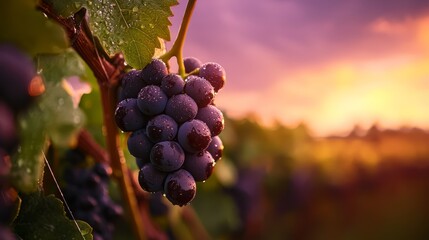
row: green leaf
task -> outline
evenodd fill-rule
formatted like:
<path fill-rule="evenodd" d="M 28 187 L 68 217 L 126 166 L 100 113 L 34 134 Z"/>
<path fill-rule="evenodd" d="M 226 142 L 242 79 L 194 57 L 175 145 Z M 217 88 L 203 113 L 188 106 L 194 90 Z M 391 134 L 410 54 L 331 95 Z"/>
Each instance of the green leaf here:
<path fill-rule="evenodd" d="M 37 56 L 37 66 L 38 72 L 40 72 L 45 80 L 49 82 L 54 82 L 59 83 L 64 77 L 75 76 L 84 76 L 86 72 L 85 71 L 85 66 L 83 62 L 76 52 L 69 48 L 68 50 L 60 54 L 41 54 Z"/>
<path fill-rule="evenodd" d="M 47 140 L 44 121 L 40 118 L 40 110 L 37 108 L 30 108 L 24 116 L 20 116 L 19 122 L 20 130 L 20 137 L 21 139 L 19 148 L 13 157 L 11 173 L 12 181 L 13 185 L 20 191 L 25 192 L 32 192 L 38 190 L 40 179 L 42 179 L 44 162 L 43 161 L 43 156 L 42 151 L 44 148 Z"/>
<path fill-rule="evenodd" d="M 61 85 L 56 85 L 48 89 L 40 106 L 41 111 L 40 113 L 43 117 L 46 131 L 53 143 L 59 146 L 66 147 L 69 145 L 80 128 L 84 125 L 85 118 L 82 112 L 79 108 L 74 108 L 71 97 Z"/>
<path fill-rule="evenodd" d="M 22 200 L 20 212 L 13 225 L 14 231 L 17 234 L 23 239 L 42 239 L 46 240 L 67 239 L 80 239 L 78 240 L 85 239 L 92 240 L 92 230 L 91 226 L 84 222 L 79 220 L 75 222 L 67 218 L 65 214 L 63 203 L 53 195 L 45 196 L 38 192 L 30 195 L 22 196 Z M 76 227 L 76 223 L 80 228 Z"/>
<path fill-rule="evenodd" d="M 72 11 L 76 11 L 78 7 L 83 6 L 89 10 L 90 24 L 94 34 L 99 38 L 101 43 L 107 52 L 112 55 L 119 51 L 123 52 L 126 62 L 134 68 L 142 68 L 148 63 L 154 55 L 156 48 L 163 48 L 159 39 L 170 40 L 170 33 L 168 28 L 171 24 L 168 18 L 173 15 L 170 8 L 178 3 L 177 0 L 136 0 L 132 1 L 122 0 L 70 0 L 66 1 L 50 0 L 55 10 L 64 15 L 69 15 Z"/>
<path fill-rule="evenodd" d="M 39 53 L 57 53 L 68 47 L 68 42 L 67 37 L 63 29 L 59 25 L 48 19 L 39 11 L 36 8 L 36 1 L 22 0 L 16 0 L 12 1 L 0 1 L 0 16 L 2 16 L 2 21 L 0 21 L 0 43 L 9 43 L 19 48 L 32 55 Z"/>
<path fill-rule="evenodd" d="M 40 114 L 43 118 L 47 133 L 55 145 L 66 146 L 71 142 L 74 135 L 83 124 L 85 119 L 82 111 L 74 106 L 72 98 L 65 88 L 63 80 L 67 77 L 76 76 L 85 77 L 86 73 L 85 64 L 77 54 L 77 53 L 70 49 L 60 54 L 40 55 L 37 56 L 37 67 L 47 85 L 47 90 L 40 103 Z"/>
<path fill-rule="evenodd" d="M 86 73 L 85 66 L 79 56 L 72 51 L 66 51 L 60 54 L 38 55 L 36 59 L 38 64 L 38 70 L 41 74 L 45 83 L 46 91 L 28 111 L 19 117 L 20 137 L 21 141 L 17 152 L 14 154 L 12 164 L 12 183 L 19 191 L 27 193 L 37 191 L 43 174 L 44 162 L 43 152 L 47 145 L 48 138 L 57 146 L 66 147 L 70 145 L 79 129 L 83 126 L 85 119 L 82 111 L 74 106 L 70 94 L 64 89 L 64 85 L 61 80 L 65 77 L 78 75 L 83 77 Z"/>

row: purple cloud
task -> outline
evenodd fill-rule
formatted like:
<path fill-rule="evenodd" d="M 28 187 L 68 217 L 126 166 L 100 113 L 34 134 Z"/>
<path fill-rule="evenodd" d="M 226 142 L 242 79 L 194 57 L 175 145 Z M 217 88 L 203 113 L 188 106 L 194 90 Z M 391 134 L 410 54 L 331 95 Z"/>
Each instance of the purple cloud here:
<path fill-rule="evenodd" d="M 317 64 L 333 59 L 349 57 L 358 58 L 369 58 L 376 53 L 385 54 L 396 48 L 405 39 L 378 35 L 369 31 L 368 26 L 379 18 L 395 21 L 417 17 L 429 12 L 429 1 L 423 0 L 395 0 L 386 2 L 369 0 L 355 0 L 351 1 L 329 0 L 325 1 L 311 0 L 269 0 L 263 1 L 249 0 L 243 1 L 218 0 L 216 1 L 198 1 L 190 27 L 185 49 L 185 55 L 198 57 L 203 61 L 213 61 L 218 62 L 224 66 L 227 72 L 228 80 L 227 86 L 231 91 L 238 90 L 244 91 L 266 87 L 268 83 L 278 80 L 279 69 L 285 73 L 307 65 Z M 176 33 L 180 20 L 178 16 L 173 19 L 173 33 Z M 184 1 L 182 6 L 176 7 L 173 11 L 182 13 L 185 6 Z"/>

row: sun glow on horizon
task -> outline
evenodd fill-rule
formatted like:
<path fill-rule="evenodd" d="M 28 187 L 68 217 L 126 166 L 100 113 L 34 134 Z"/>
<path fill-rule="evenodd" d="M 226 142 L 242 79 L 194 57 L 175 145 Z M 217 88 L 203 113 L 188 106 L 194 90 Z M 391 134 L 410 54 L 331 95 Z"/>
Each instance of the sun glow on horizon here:
<path fill-rule="evenodd" d="M 358 124 L 364 127 L 368 127 L 375 123 L 388 127 L 415 126 L 429 129 L 429 63 L 429 16 L 414 22 L 406 21 L 402 23 L 390 23 L 385 20 L 369 27 L 372 31 L 380 31 L 384 34 L 408 34 L 412 41 L 404 43 L 410 45 L 408 52 L 393 52 L 388 56 L 377 56 L 372 59 L 335 59 L 327 63 L 322 63 L 318 66 L 309 66 L 286 73 L 278 72 L 282 79 L 268 89 L 244 92 L 225 93 L 220 99 L 219 106 L 227 111 L 229 115 L 242 117 L 249 113 L 249 105 L 260 118 L 262 123 L 269 124 L 277 120 L 289 125 L 293 125 L 302 122 L 307 123 L 317 136 L 349 132 L 354 125 Z"/>

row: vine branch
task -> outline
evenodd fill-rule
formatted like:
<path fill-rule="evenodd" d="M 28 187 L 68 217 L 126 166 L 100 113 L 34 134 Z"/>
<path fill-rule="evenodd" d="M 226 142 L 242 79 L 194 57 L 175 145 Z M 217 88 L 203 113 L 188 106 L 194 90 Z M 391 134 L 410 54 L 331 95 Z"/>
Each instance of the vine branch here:
<path fill-rule="evenodd" d="M 50 5 L 43 1 L 39 1 L 38 9 L 44 13 L 51 19 L 57 22 L 65 29 L 72 47 L 88 65 L 93 72 L 97 80 L 100 89 L 103 112 L 103 118 L 105 130 L 105 137 L 107 146 L 107 150 L 113 171 L 113 175 L 121 187 L 123 198 L 127 206 L 130 213 L 133 228 L 138 239 L 146 239 L 145 233 L 139 211 L 134 191 L 132 187 L 124 157 L 119 140 L 119 133 L 114 120 L 114 111 L 116 104 L 116 94 L 120 75 L 121 75 L 125 68 L 124 59 L 122 54 L 117 54 L 111 58 L 103 51 L 96 39 L 92 34 L 86 19 L 86 9 L 83 8 L 72 16 L 67 18 L 62 17 L 55 13 Z"/>
<path fill-rule="evenodd" d="M 189 0 L 187 5 L 181 25 L 179 31 L 178 35 L 173 45 L 170 50 L 161 56 L 160 59 L 164 61 L 162 62 L 168 63 L 168 62 L 173 56 L 176 57 L 177 62 L 179 71 L 179 74 L 184 78 L 186 74 L 184 65 L 183 60 L 183 50 L 184 44 L 186 37 L 187 32 L 191 18 L 192 14 L 194 10 L 195 6 L 197 0 Z"/>

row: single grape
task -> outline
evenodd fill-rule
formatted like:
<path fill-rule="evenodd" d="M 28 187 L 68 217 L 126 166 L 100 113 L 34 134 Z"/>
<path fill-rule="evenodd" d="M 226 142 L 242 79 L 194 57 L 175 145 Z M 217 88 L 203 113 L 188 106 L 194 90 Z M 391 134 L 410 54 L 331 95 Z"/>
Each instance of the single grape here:
<path fill-rule="evenodd" d="M 106 180 L 110 177 L 112 173 L 112 169 L 108 164 L 102 163 L 97 163 L 93 166 L 93 170 L 102 180 Z"/>
<path fill-rule="evenodd" d="M 127 141 L 128 151 L 129 149 L 130 154 L 134 156 L 134 157 L 141 158 L 145 161 L 149 161 L 149 156 L 152 146 L 153 148 L 153 144 L 148 138 L 144 129 L 142 129 L 132 133 L 129 137 Z"/>
<path fill-rule="evenodd" d="M 27 107 L 32 102 L 33 98 L 30 94 L 30 86 L 33 79 L 36 75 L 36 70 L 32 61 L 29 56 L 12 46 L 2 44 L 4 45 L 0 45 L 0 99 L 7 103 L 7 105 L 11 107 L 13 111 L 19 111 Z"/>
<path fill-rule="evenodd" d="M 216 137 L 212 137 L 212 140 L 206 150 L 207 151 L 211 154 L 214 160 L 217 161 L 222 157 L 224 146 L 219 136 L 214 136 Z"/>
<path fill-rule="evenodd" d="M 192 98 L 186 94 L 178 94 L 180 95 L 175 95 L 171 97 L 168 101 L 165 109 L 165 113 L 171 117 L 179 124 L 192 119 L 196 116 L 198 110 L 198 106 Z"/>
<path fill-rule="evenodd" d="M 184 62 L 185 70 L 186 73 L 189 73 L 196 69 L 201 67 L 202 64 L 200 60 L 196 58 L 192 57 L 186 57 L 188 58 L 184 58 Z"/>
<path fill-rule="evenodd" d="M 178 135 L 178 141 L 183 148 L 185 150 L 189 152 L 194 153 L 199 152 L 207 148 L 211 140 L 211 135 L 209 129 L 205 123 L 196 119 L 183 123 L 179 128 Z"/>
<path fill-rule="evenodd" d="M 137 104 L 140 110 L 145 114 L 149 116 L 151 116 L 159 114 L 163 112 L 166 106 L 168 98 L 159 86 L 151 85 L 145 86 L 147 87 L 142 88 L 138 95 Z"/>
<path fill-rule="evenodd" d="M 0 102 L 0 147 L 10 153 L 14 151 L 18 145 L 19 142 L 18 137 L 16 126 L 15 116 L 14 115 L 10 108 L 6 105 L 4 103 Z"/>
<path fill-rule="evenodd" d="M 187 171 L 183 169 L 180 169 L 176 171 L 167 175 L 164 186 L 164 192 L 167 198 L 172 204 L 182 206 L 186 205 L 193 200 L 196 194 L 196 184 L 194 179 L 191 174 Z"/>
<path fill-rule="evenodd" d="M 197 104 L 199 108 L 206 106 L 213 100 L 214 96 L 214 89 L 212 85 L 206 79 L 196 76 L 191 75 L 186 79 L 186 83 L 184 88 L 184 92 L 194 99 L 194 100 Z"/>
<path fill-rule="evenodd" d="M 125 99 L 118 103 L 117 107 L 115 111 L 115 120 L 117 125 L 121 130 L 126 132 L 130 131 L 134 131 L 142 128 L 146 125 L 147 121 L 139 109 L 137 100 L 132 98 L 128 99 Z"/>
<path fill-rule="evenodd" d="M 174 171 L 178 169 L 183 165 L 185 158 L 185 154 L 182 148 L 177 142 L 173 141 L 164 141 L 158 143 L 154 145 L 150 153 L 150 160 L 154 167 L 161 171 L 165 172 L 169 172 Z"/>
<path fill-rule="evenodd" d="M 217 92 L 224 86 L 226 80 L 226 76 L 225 71 L 222 66 L 216 63 L 213 63 L 209 62 L 211 63 L 206 63 L 202 65 L 199 71 L 199 76 L 209 81 L 214 88 L 214 91 Z"/>
<path fill-rule="evenodd" d="M 86 177 L 85 185 L 92 190 L 94 189 L 101 184 L 102 181 L 100 176 L 95 173 L 92 170 Z"/>
<path fill-rule="evenodd" d="M 216 107 L 212 105 L 206 105 L 208 106 L 199 109 L 197 114 L 195 118 L 200 120 L 207 124 L 207 125 L 210 130 L 212 136 L 216 136 L 219 135 L 224 128 L 224 118 L 222 112 Z"/>
<path fill-rule="evenodd" d="M 187 170 L 193 176 L 195 181 L 204 181 L 210 177 L 213 171 L 215 165 L 215 161 L 210 153 L 206 151 L 202 151 L 197 153 L 191 154 L 187 154 L 186 157 L 183 167 L 183 169 Z"/>
<path fill-rule="evenodd" d="M 120 101 L 121 100 L 129 98 L 137 98 L 139 92 L 141 88 L 145 87 L 146 85 L 141 76 L 141 70 L 136 70 L 134 69 L 124 74 L 121 80 L 121 85 L 122 89 L 120 97 Z"/>
<path fill-rule="evenodd" d="M 119 217 L 123 215 L 123 208 L 119 205 L 113 202 L 110 197 L 105 197 L 105 200 L 103 200 L 102 212 L 104 217 L 109 221 L 113 221 L 117 219 Z"/>
<path fill-rule="evenodd" d="M 182 93 L 185 83 L 181 76 L 176 74 L 169 74 L 164 77 L 163 78 L 161 82 L 161 88 L 168 97 Z"/>
<path fill-rule="evenodd" d="M 161 83 L 162 78 L 168 74 L 168 72 L 167 68 L 165 64 L 162 60 L 158 59 L 152 59 L 152 61 L 142 69 L 142 77 L 146 84 L 147 85 L 158 85 L 158 87 Z"/>
<path fill-rule="evenodd" d="M 150 192 L 155 192 L 162 191 L 163 187 L 164 181 L 167 175 L 167 173 L 160 171 L 154 167 L 154 165 L 150 163 L 149 163 L 147 164 L 146 164 L 140 169 L 138 179 L 139 183 L 143 190 Z"/>
<path fill-rule="evenodd" d="M 154 117 L 150 120 L 149 121 L 146 127 L 146 133 L 148 137 L 151 141 L 155 143 L 163 141 L 173 140 L 177 134 L 178 126 L 174 119 L 167 115 L 163 114 Z"/>

